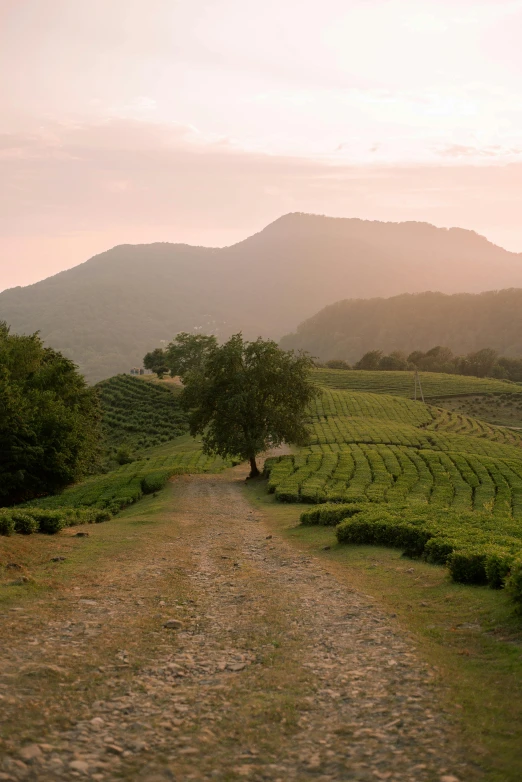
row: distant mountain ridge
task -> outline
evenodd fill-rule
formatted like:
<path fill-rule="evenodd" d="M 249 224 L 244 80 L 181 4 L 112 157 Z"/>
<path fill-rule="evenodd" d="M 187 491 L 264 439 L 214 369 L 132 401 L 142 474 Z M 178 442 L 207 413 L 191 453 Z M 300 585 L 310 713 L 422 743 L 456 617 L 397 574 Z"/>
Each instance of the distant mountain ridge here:
<path fill-rule="evenodd" d="M 304 349 L 323 361 L 339 358 L 353 364 L 369 350 L 382 350 L 386 353 L 399 350 L 408 354 L 416 350 L 426 351 L 438 345 L 451 348 L 455 354 L 462 355 L 488 347 L 507 357 L 522 358 L 522 289 L 506 289 L 475 294 L 463 293 L 450 295 L 437 292 L 405 294 L 389 298 L 355 299 L 340 301 L 328 306 L 299 325 L 296 332 L 283 337 L 280 344 L 286 349 Z"/>
<path fill-rule="evenodd" d="M 276 220 L 260 232 L 235 245 L 218 249 L 166 243 L 117 246 L 71 269 L 27 287 L 7 290 L 0 294 L 0 319 L 7 321 L 15 331 L 27 333 L 39 330 L 45 342 L 74 359 L 91 382 L 103 379 L 140 363 L 144 353 L 183 330 L 203 329 L 225 337 L 240 330 L 250 339 L 260 335 L 277 339 L 323 307 L 342 298 L 364 298 L 430 290 L 479 292 L 483 290 L 522 286 L 522 254 L 508 252 L 470 230 L 437 228 L 427 223 L 388 223 L 293 213 Z"/>

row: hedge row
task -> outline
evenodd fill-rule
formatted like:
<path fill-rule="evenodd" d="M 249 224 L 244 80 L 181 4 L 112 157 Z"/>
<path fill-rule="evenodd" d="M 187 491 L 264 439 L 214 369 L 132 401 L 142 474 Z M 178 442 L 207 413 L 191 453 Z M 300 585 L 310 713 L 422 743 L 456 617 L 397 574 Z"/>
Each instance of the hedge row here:
<path fill-rule="evenodd" d="M 333 503 L 331 504 L 323 504 L 302 513 L 300 517 L 301 524 L 308 525 L 336 525 L 340 522 L 364 510 L 365 505 L 361 504 L 351 503 L 341 504 Z"/>
<path fill-rule="evenodd" d="M 342 543 L 381 545 L 401 548 L 409 556 L 420 557 L 431 563 L 446 565 L 453 580 L 458 583 L 488 585 L 492 588 L 507 588 L 515 601 L 522 607 L 522 530 L 519 523 L 507 516 L 503 519 L 488 513 L 461 513 L 444 511 L 426 507 L 398 506 L 377 507 L 369 504 L 351 507 L 349 512 L 336 528 L 337 540 Z M 313 523 L 313 510 L 304 515 L 303 523 Z"/>
<path fill-rule="evenodd" d="M 56 510 L 49 510 L 36 507 L 24 507 L 15 509 L 0 509 L 0 535 L 10 535 L 14 533 L 25 534 L 41 533 L 48 534 L 55 534 L 63 528 L 88 523 L 99 523 L 111 519 L 111 513 L 106 510 L 95 509 L 67 508 Z"/>

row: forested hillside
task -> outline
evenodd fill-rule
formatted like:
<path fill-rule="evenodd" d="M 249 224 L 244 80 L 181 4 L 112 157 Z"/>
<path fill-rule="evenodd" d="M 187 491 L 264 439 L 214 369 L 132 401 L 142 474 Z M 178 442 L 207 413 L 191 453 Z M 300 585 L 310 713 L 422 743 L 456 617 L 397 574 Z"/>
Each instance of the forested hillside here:
<path fill-rule="evenodd" d="M 399 295 L 389 298 L 349 299 L 330 305 L 299 325 L 297 331 L 284 337 L 280 343 L 283 348 L 305 349 L 320 360 L 343 359 L 350 363 L 357 362 L 366 351 L 378 349 L 387 353 L 398 350 L 408 354 L 416 350 L 426 351 L 436 345 L 446 346 L 459 355 L 488 347 L 507 357 L 522 357 L 522 288 L 503 290 L 494 290 L 478 294 L 464 293 L 449 295 L 438 292 Z"/>
<path fill-rule="evenodd" d="M 441 290 L 450 293 L 522 286 L 522 257 L 494 245 L 474 232 L 458 229 L 441 229 L 425 223 L 393 223 L 324 217 L 297 213 L 284 216 L 255 235 L 229 248 L 215 249 L 163 243 L 147 245 L 121 245 L 95 257 L 81 265 L 26 288 L 9 289 L 0 294 L 0 316 L 18 332 L 31 333 L 39 329 L 45 342 L 74 360 L 92 382 L 117 374 L 140 362 L 144 354 L 181 331 L 200 329 L 226 337 L 241 330 L 247 338 L 266 337 L 278 338 L 294 329 L 300 321 L 342 297 L 392 296 L 407 291 Z M 347 321 L 341 312 L 326 325 L 322 336 L 307 341 L 298 337 L 315 353 L 327 358 L 342 348 L 349 359 L 359 358 L 370 342 L 385 350 L 396 346 L 375 338 L 389 333 L 390 319 L 383 325 L 365 326 L 364 308 L 357 304 L 354 317 Z M 412 347 L 430 347 L 437 342 L 432 330 L 423 342 Z M 489 344 L 480 328 L 473 329 L 480 347 Z M 404 315 L 405 322 L 414 334 L 418 333 L 409 315 Z M 340 335 L 333 338 L 328 334 L 338 321 Z M 437 322 L 446 323 L 445 317 L 437 311 Z M 441 342 L 457 349 L 444 335 Z M 400 306 L 391 319 L 404 311 Z M 507 354 L 509 345 L 501 346 Z"/>

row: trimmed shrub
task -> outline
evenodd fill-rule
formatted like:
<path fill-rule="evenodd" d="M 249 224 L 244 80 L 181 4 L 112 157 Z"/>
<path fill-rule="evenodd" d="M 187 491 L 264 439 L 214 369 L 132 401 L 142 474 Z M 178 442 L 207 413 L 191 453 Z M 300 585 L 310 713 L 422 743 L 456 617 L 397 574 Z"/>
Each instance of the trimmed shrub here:
<path fill-rule="evenodd" d="M 447 563 L 452 579 L 458 583 L 483 585 L 487 584 L 486 566 L 487 552 L 484 548 L 470 548 L 453 551 L 448 557 Z"/>
<path fill-rule="evenodd" d="M 488 584 L 491 588 L 498 589 L 502 588 L 505 584 L 513 564 L 514 556 L 511 552 L 506 551 L 502 549 L 495 549 L 492 547 L 487 554 L 485 566 L 486 576 Z"/>
<path fill-rule="evenodd" d="M 516 559 L 518 560 L 513 561 L 510 574 L 506 582 L 506 589 L 515 603 L 519 612 L 522 612 L 522 558 Z"/>
<path fill-rule="evenodd" d="M 26 535 L 36 533 L 39 529 L 39 522 L 30 514 L 19 511 L 12 512 L 12 517 L 14 521 L 15 528 L 15 532 Z"/>
<path fill-rule="evenodd" d="M 55 534 L 57 533 L 67 526 L 65 513 L 58 511 L 49 511 L 44 515 L 43 513 L 39 514 L 39 532 L 46 534 Z"/>
<path fill-rule="evenodd" d="M 163 470 L 161 471 L 153 472 L 146 475 L 141 479 L 141 488 L 144 494 L 150 494 L 161 490 L 166 484 L 171 474 L 170 470 Z"/>
<path fill-rule="evenodd" d="M 15 529 L 15 524 L 14 520 L 10 514 L 2 513 L 0 515 L 0 535 L 8 536 L 14 533 Z"/>
<path fill-rule="evenodd" d="M 420 556 L 431 535 L 429 531 L 407 523 L 385 518 L 377 519 L 372 519 L 355 516 L 354 518 L 348 519 L 337 526 L 336 531 L 337 540 L 341 543 L 349 543 L 379 545 L 404 548 L 410 556 Z"/>
<path fill-rule="evenodd" d="M 300 516 L 300 523 L 304 525 L 318 524 L 319 525 L 334 525 L 347 518 L 349 518 L 367 508 L 367 504 L 357 504 L 353 503 L 337 504 L 323 504 L 316 508 L 313 508 L 303 512 Z"/>
<path fill-rule="evenodd" d="M 423 556 L 426 561 L 433 564 L 445 565 L 449 557 L 455 549 L 456 545 L 454 541 L 442 536 L 436 536 L 428 540 L 424 548 Z"/>

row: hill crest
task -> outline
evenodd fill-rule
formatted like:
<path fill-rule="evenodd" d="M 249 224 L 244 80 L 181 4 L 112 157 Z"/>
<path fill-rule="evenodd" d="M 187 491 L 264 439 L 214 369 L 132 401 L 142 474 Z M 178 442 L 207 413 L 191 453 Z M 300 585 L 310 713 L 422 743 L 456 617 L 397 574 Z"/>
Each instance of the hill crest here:
<path fill-rule="evenodd" d="M 196 329 L 211 331 L 223 338 L 241 330 L 247 338 L 270 337 L 277 339 L 295 328 L 298 323 L 337 299 L 349 297 L 365 298 L 431 290 L 479 292 L 483 290 L 522 286 L 522 255 L 503 250 L 474 232 L 461 229 L 442 229 L 427 223 L 395 223 L 291 213 L 269 224 L 261 231 L 232 246 L 220 248 L 199 247 L 183 244 L 119 245 L 79 265 L 26 288 L 14 288 L 0 293 L 0 319 L 6 320 L 16 332 L 28 333 L 39 329 L 45 341 L 76 361 L 92 382 L 123 371 L 138 363 L 144 354 L 179 331 Z"/>

